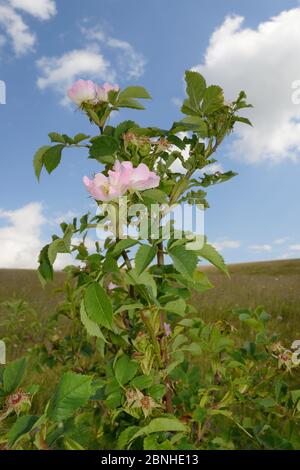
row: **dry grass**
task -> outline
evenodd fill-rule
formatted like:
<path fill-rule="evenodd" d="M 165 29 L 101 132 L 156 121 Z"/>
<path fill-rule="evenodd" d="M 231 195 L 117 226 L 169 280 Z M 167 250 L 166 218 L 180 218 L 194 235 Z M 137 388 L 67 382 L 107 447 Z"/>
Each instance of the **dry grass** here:
<path fill-rule="evenodd" d="M 204 269 L 215 288 L 203 294 L 194 294 L 193 302 L 203 318 L 213 320 L 230 317 L 232 308 L 245 308 L 263 306 L 267 312 L 272 315 L 271 327 L 273 332 L 278 332 L 284 338 L 288 340 L 300 338 L 300 260 L 285 260 L 281 261 L 262 262 L 238 264 L 229 266 L 230 279 L 215 269 L 210 267 Z"/>
<path fill-rule="evenodd" d="M 208 267 L 204 268 L 215 288 L 203 294 L 194 294 L 193 301 L 203 319 L 214 320 L 230 317 L 232 308 L 241 308 L 254 307 L 261 305 L 273 316 L 272 329 L 288 340 L 300 337 L 300 260 L 278 261 L 238 264 L 229 266 L 231 278 L 229 279 L 223 274 L 212 268 Z M 26 300 L 37 312 L 41 319 L 53 313 L 61 296 L 54 290 L 63 283 L 64 273 L 56 273 L 54 283 L 43 290 L 35 271 L 25 270 L 0 270 L 0 302 L 14 298 Z M 0 307 L 0 317 L 8 313 Z"/>

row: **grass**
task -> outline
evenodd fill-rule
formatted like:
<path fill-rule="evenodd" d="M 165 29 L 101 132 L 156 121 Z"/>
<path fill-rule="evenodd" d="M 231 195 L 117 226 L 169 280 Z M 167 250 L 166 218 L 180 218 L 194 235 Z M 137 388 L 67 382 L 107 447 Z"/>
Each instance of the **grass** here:
<path fill-rule="evenodd" d="M 284 260 L 280 261 L 258 262 L 229 265 L 230 279 L 225 276 L 214 268 L 205 268 L 207 275 L 215 287 L 204 294 L 194 294 L 193 301 L 203 319 L 213 320 L 226 319 L 230 318 L 232 309 L 262 306 L 272 315 L 271 327 L 272 331 L 279 333 L 282 338 L 289 341 L 300 337 L 300 260 Z"/>
<path fill-rule="evenodd" d="M 193 303 L 203 319 L 211 321 L 226 319 L 233 323 L 231 309 L 264 306 L 265 310 L 272 315 L 271 331 L 279 334 L 285 346 L 289 347 L 292 340 L 300 338 L 300 260 L 289 260 L 257 263 L 238 264 L 229 266 L 230 279 L 213 268 L 207 267 L 203 268 L 208 275 L 215 288 L 203 294 L 194 294 Z M 35 271 L 25 270 L 0 270 L 0 339 L 9 337 L 7 356 L 8 361 L 21 356 L 36 343 L 44 343 L 43 334 L 43 326 L 46 319 L 55 312 L 56 307 L 62 298 L 60 293 L 55 291 L 63 284 L 64 273 L 56 273 L 54 282 L 43 290 Z M 39 413 L 43 408 L 43 403 L 49 399 L 58 380 L 60 373 L 60 365 L 52 369 L 46 367 L 42 374 L 38 371 L 32 369 L 26 380 L 26 386 L 37 382 L 40 386 L 40 390 L 35 406 L 35 412 Z M 26 327 L 29 320 L 28 305 L 24 307 L 24 316 L 22 316 L 22 307 L 18 306 L 18 302 L 11 302 L 17 305 L 15 310 L 1 304 L 6 301 L 15 299 L 24 299 L 37 315 L 37 321 L 31 323 Z M 247 340 L 248 334 L 247 329 L 243 330 L 238 324 L 243 338 Z M 65 324 L 59 326 L 61 333 L 65 332 Z"/>
<path fill-rule="evenodd" d="M 272 315 L 272 330 L 288 341 L 295 339 L 300 339 L 300 260 L 287 260 L 283 261 L 260 262 L 229 265 L 230 279 L 213 268 L 208 267 L 204 268 L 215 288 L 203 294 L 194 293 L 193 302 L 202 318 L 209 320 L 230 319 L 231 309 L 264 306 L 265 310 Z M 1 302 L 12 299 L 24 299 L 37 311 L 38 318 L 42 320 L 54 312 L 62 295 L 54 291 L 62 284 L 64 276 L 62 273 L 56 273 L 54 284 L 48 286 L 43 290 L 35 271 L 25 270 L 0 270 L 0 321 L 8 315 L 7 309 L 1 306 Z M 6 334 L 2 327 L 0 331 L 0 337 Z"/>

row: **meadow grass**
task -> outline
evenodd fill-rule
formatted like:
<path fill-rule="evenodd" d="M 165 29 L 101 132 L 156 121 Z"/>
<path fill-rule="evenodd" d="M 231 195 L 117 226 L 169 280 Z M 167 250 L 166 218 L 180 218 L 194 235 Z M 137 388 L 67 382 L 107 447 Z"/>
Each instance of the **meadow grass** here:
<path fill-rule="evenodd" d="M 281 338 L 290 341 L 294 339 L 300 339 L 300 260 L 285 260 L 281 261 L 258 262 L 229 265 L 230 279 L 212 267 L 202 267 L 215 287 L 203 294 L 194 293 L 192 301 L 198 312 L 199 316 L 205 320 L 214 321 L 222 319 L 232 320 L 232 309 L 263 306 L 267 312 L 271 314 L 272 318 L 270 326 L 272 331 L 279 334 Z M 65 277 L 64 273 L 56 273 L 54 282 L 43 289 L 35 271 L 27 270 L 12 270 L 6 269 L 0 271 L 0 322 L 9 315 L 9 311 L 1 303 L 13 299 L 23 299 L 36 310 L 39 320 L 43 321 L 54 313 L 62 295 L 56 289 L 61 286 Z M 0 338 L 7 333 L 0 327 Z M 16 332 L 19 327 L 16 323 Z"/>
<path fill-rule="evenodd" d="M 194 293 L 192 301 L 198 312 L 199 317 L 207 321 L 217 321 L 223 319 L 238 327 L 243 341 L 249 339 L 249 330 L 238 322 L 237 317 L 232 314 L 232 309 L 264 306 L 265 310 L 273 316 L 270 325 L 271 331 L 278 334 L 284 345 L 289 347 L 293 339 L 300 339 L 300 260 L 291 260 L 287 261 L 278 261 L 229 265 L 230 279 L 212 267 L 202 267 L 215 287 L 203 294 Z M 0 270 L 0 338 L 10 337 L 7 347 L 7 362 L 23 355 L 37 343 L 48 342 L 43 337 L 44 326 L 48 318 L 55 313 L 57 305 L 63 300 L 62 294 L 56 291 L 63 283 L 66 276 L 62 273 L 56 273 L 54 282 L 43 289 L 35 271 L 27 270 Z M 61 373 L 61 369 L 58 365 L 52 369 L 45 366 L 39 371 L 32 368 L 26 377 L 25 386 L 37 382 L 40 387 L 40 392 L 35 402 L 34 409 L 36 413 L 42 412 L 43 405 L 51 396 Z M 24 336 L 24 326 L 29 314 L 26 307 L 31 307 L 37 314 L 37 322 L 36 334 L 33 326 Z M 60 323 L 59 332 L 62 338 L 66 333 L 69 327 L 66 323 Z M 22 306 L 18 305 L 17 298 L 25 301 L 24 315 L 22 318 Z M 12 300 L 12 305 L 16 304 L 15 311 L 9 309 L 5 303 Z M 8 332 L 7 323 L 10 329 Z"/>

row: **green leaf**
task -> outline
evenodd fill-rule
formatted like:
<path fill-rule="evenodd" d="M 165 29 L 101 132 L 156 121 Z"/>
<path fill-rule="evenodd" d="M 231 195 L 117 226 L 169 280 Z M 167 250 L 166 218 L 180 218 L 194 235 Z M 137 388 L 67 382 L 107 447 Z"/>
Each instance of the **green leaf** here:
<path fill-rule="evenodd" d="M 153 376 L 151 375 L 141 375 L 143 376 L 138 376 L 133 379 L 130 384 L 131 386 L 140 390 L 143 390 L 151 386 L 153 382 Z"/>
<path fill-rule="evenodd" d="M 136 100 L 132 98 L 128 98 L 126 99 L 124 98 L 119 100 L 118 101 L 116 105 L 116 106 L 140 110 L 144 110 L 146 108 L 142 105 Z"/>
<path fill-rule="evenodd" d="M 186 90 L 192 108 L 197 110 L 199 107 L 205 91 L 206 89 L 206 83 L 204 77 L 200 73 L 193 71 L 185 71 L 185 80 L 187 85 Z"/>
<path fill-rule="evenodd" d="M 205 168 L 204 171 L 204 176 L 201 181 L 201 186 L 206 187 L 213 185 L 218 184 L 225 182 L 229 180 L 237 175 L 237 173 L 230 171 L 223 173 L 217 172 L 213 174 L 205 174 Z"/>
<path fill-rule="evenodd" d="M 126 272 L 125 275 L 125 281 L 130 285 L 142 285 L 146 286 L 146 290 L 151 294 L 152 300 L 157 297 L 157 286 L 153 276 L 148 272 L 144 272 L 139 275 L 137 273 L 135 269 Z"/>
<path fill-rule="evenodd" d="M 147 99 L 151 99 L 151 97 L 147 90 L 144 87 L 140 86 L 129 86 L 120 92 L 118 101 L 121 100 L 130 98 Z M 118 107 L 118 102 L 117 104 Z"/>
<path fill-rule="evenodd" d="M 117 256 L 121 254 L 122 252 L 123 251 L 129 248 L 130 248 L 138 243 L 138 241 L 130 238 L 125 238 L 127 239 L 123 239 L 116 243 L 116 244 L 112 252 L 113 257 L 114 256 Z"/>
<path fill-rule="evenodd" d="M 75 144 L 77 144 L 83 141 L 84 140 L 88 139 L 91 136 L 81 133 L 79 133 L 75 135 L 73 139 Z"/>
<path fill-rule="evenodd" d="M 186 302 L 181 298 L 178 299 L 173 301 L 168 302 L 164 307 L 164 309 L 170 312 L 177 314 L 181 316 L 184 316 L 186 308 Z"/>
<path fill-rule="evenodd" d="M 215 266 L 216 267 L 228 275 L 228 272 L 224 259 L 213 246 L 206 243 L 202 248 L 201 250 L 197 250 L 197 255 L 205 259 Z"/>
<path fill-rule="evenodd" d="M 84 303 L 82 300 L 81 305 L 80 312 L 80 316 L 82 323 L 86 329 L 89 336 L 100 338 L 102 339 L 106 342 L 105 338 L 98 325 L 98 324 L 88 318 L 85 308 Z"/>
<path fill-rule="evenodd" d="M 193 289 L 198 290 L 196 291 L 202 293 L 214 287 L 213 286 L 213 285 L 209 280 L 206 274 L 198 270 L 197 269 L 194 273 L 193 278 L 194 283 L 193 284 Z"/>
<path fill-rule="evenodd" d="M 153 246 L 147 245 L 141 245 L 136 254 L 135 259 L 135 268 L 138 275 L 145 271 L 156 255 L 157 253 L 157 248 Z"/>
<path fill-rule="evenodd" d="M 137 431 L 138 431 L 139 427 L 137 426 L 128 426 L 130 427 L 126 427 L 120 434 L 118 438 L 117 445 L 117 449 L 120 450 L 126 449 L 127 444 Z"/>
<path fill-rule="evenodd" d="M 121 386 L 122 386 L 128 383 L 136 375 L 138 368 L 138 363 L 134 361 L 133 361 L 126 355 L 122 355 L 117 361 L 114 368 L 115 375 L 118 382 Z"/>
<path fill-rule="evenodd" d="M 114 135 L 115 138 L 118 139 L 125 133 L 131 129 L 134 128 L 138 127 L 138 126 L 134 121 L 130 120 L 127 120 L 122 122 L 115 128 Z"/>
<path fill-rule="evenodd" d="M 3 375 L 3 389 L 5 394 L 9 394 L 13 392 L 20 384 L 23 378 L 25 371 L 27 362 L 26 358 L 22 358 L 10 363 L 6 366 Z"/>
<path fill-rule="evenodd" d="M 35 174 L 38 180 L 39 180 L 41 171 L 43 167 L 44 163 L 43 160 L 45 152 L 52 147 L 48 146 L 44 146 L 40 148 L 39 148 L 35 154 L 33 162 L 34 170 L 35 170 Z"/>
<path fill-rule="evenodd" d="M 210 114 L 214 112 L 224 105 L 224 97 L 222 88 L 218 86 L 214 85 L 210 86 L 206 89 L 203 97 L 202 110 L 205 114 Z"/>
<path fill-rule="evenodd" d="M 186 250 L 184 246 L 177 246 L 168 252 L 173 261 L 175 269 L 185 276 L 185 277 L 192 278 L 195 269 L 197 265 L 197 256 L 194 252 L 190 250 Z"/>
<path fill-rule="evenodd" d="M 39 417 L 37 416 L 25 415 L 27 416 L 22 416 L 17 419 L 17 420 L 12 426 L 7 435 L 8 441 L 8 446 L 11 447 L 22 437 L 29 433 L 33 428 L 35 423 L 38 421 Z"/>
<path fill-rule="evenodd" d="M 178 124 L 180 127 L 180 124 L 184 124 L 186 126 L 186 130 L 190 130 L 192 131 L 197 132 L 202 136 L 200 137 L 205 137 L 208 135 L 208 131 L 207 126 L 204 120 L 203 120 L 198 116 L 189 116 L 187 117 L 182 119 Z"/>
<path fill-rule="evenodd" d="M 152 189 L 146 190 L 142 192 L 142 197 L 145 202 L 152 202 L 165 203 L 167 199 L 167 196 L 162 190 L 153 188 L 155 189 Z"/>
<path fill-rule="evenodd" d="M 46 245 L 41 251 L 39 255 L 39 264 L 38 273 L 41 281 L 43 285 L 48 281 L 52 281 L 53 279 L 53 268 L 48 256 L 48 251 L 49 245 Z"/>
<path fill-rule="evenodd" d="M 143 436 L 147 436 L 150 434 L 158 432 L 184 432 L 184 433 L 188 432 L 188 429 L 182 422 L 175 418 L 155 418 L 146 426 L 140 429 L 131 439 L 132 441 L 139 437 Z"/>
<path fill-rule="evenodd" d="M 64 239 L 56 239 L 49 245 L 48 250 L 48 256 L 50 264 L 53 265 L 56 259 L 58 253 L 69 253 L 70 251 L 70 247 L 66 245 Z"/>
<path fill-rule="evenodd" d="M 101 159 L 102 157 L 113 156 L 114 154 L 117 150 L 119 145 L 116 139 L 111 136 L 105 135 L 95 138 L 90 149 L 90 157 L 93 158 L 97 159 Z"/>
<path fill-rule="evenodd" d="M 81 375 L 71 372 L 67 372 L 62 377 L 59 384 L 56 389 L 53 396 L 50 401 L 47 413 L 48 418 L 54 421 L 62 421 L 72 416 L 75 411 L 84 406 L 85 406 L 92 393 L 92 389 L 91 385 L 92 381 L 92 377 Z"/>
<path fill-rule="evenodd" d="M 89 319 L 98 324 L 110 330 L 114 329 L 113 328 L 112 321 L 112 305 L 110 299 L 104 289 L 96 282 L 93 282 L 86 290 L 84 296 L 84 302 L 86 313 Z"/>
<path fill-rule="evenodd" d="M 43 159 L 44 165 L 46 169 L 49 174 L 58 166 L 61 160 L 62 152 L 63 148 L 64 149 L 65 145 L 59 144 L 49 148 L 44 154 Z"/>
<path fill-rule="evenodd" d="M 64 138 L 61 134 L 54 132 L 50 133 L 48 135 L 51 140 L 51 142 L 58 142 L 64 144 L 66 143 Z"/>

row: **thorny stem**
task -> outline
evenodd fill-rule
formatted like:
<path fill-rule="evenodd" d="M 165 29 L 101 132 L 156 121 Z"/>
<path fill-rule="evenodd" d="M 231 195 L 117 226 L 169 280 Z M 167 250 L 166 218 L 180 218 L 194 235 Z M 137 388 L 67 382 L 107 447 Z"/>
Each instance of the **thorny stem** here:
<path fill-rule="evenodd" d="M 166 376 L 165 382 L 167 390 L 165 397 L 166 405 L 166 409 L 167 413 L 172 413 L 173 415 L 174 410 L 172 400 L 173 402 L 173 392 L 171 387 L 171 383 L 170 379 Z M 162 357 L 164 364 L 165 369 L 168 363 L 168 356 L 167 345 L 165 339 L 167 338 L 162 337 L 160 341 L 160 345 L 161 349 Z M 158 242 L 157 262 L 158 266 L 164 266 L 164 260 L 163 241 Z M 160 326 L 162 331 L 164 331 L 164 324 L 165 320 L 163 312 L 160 312 Z"/>

